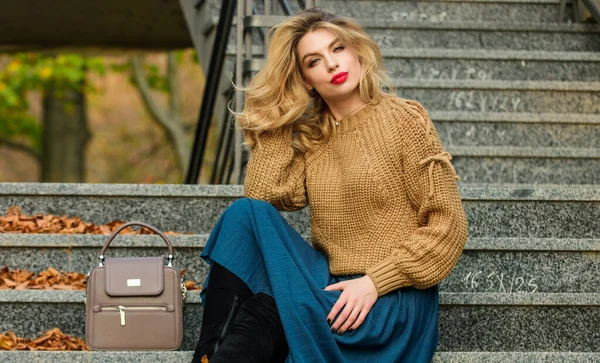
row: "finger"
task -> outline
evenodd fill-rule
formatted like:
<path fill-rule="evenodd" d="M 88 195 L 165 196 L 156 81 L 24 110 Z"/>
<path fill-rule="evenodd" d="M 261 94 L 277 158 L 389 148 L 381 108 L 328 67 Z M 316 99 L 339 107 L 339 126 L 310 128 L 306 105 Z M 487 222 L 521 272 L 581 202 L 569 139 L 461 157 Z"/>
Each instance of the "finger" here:
<path fill-rule="evenodd" d="M 342 326 L 347 320 L 351 313 L 353 309 L 355 304 L 348 302 L 343 309 L 340 314 L 336 319 L 334 323 L 331 328 L 331 330 L 335 333 L 341 334 L 339 330 Z"/>
<path fill-rule="evenodd" d="M 335 303 L 327 317 L 327 321 L 331 326 L 334 322 L 335 318 L 337 321 L 336 317 L 338 313 L 343 307 L 346 303 L 347 301 L 347 297 L 346 295 L 342 293 L 342 294 Z"/>
<path fill-rule="evenodd" d="M 326 290 L 343 290 L 345 284 L 343 282 L 339 282 L 334 284 L 326 286 L 325 289 Z"/>
<path fill-rule="evenodd" d="M 357 303 L 354 307 L 352 311 L 347 319 L 344 323 L 339 330 L 340 334 L 344 333 L 354 324 L 360 313 L 363 309 L 362 308 L 363 304 Z"/>
<path fill-rule="evenodd" d="M 350 329 L 355 330 L 363 323 L 365 319 L 371 308 L 371 307 L 364 306 L 359 315 L 356 319 L 352 326 L 351 325 Z"/>

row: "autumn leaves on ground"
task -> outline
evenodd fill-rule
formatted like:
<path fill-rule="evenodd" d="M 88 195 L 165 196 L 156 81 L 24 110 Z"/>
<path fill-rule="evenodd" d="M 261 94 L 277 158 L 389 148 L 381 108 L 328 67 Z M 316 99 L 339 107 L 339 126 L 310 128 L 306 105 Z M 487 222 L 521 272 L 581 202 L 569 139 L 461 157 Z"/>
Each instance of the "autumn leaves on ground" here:
<path fill-rule="evenodd" d="M 78 217 L 69 218 L 65 216 L 46 215 L 40 214 L 29 216 L 22 214 L 18 207 L 11 207 L 5 216 L 0 216 L 0 233 L 36 233 L 69 234 L 100 234 L 109 235 L 125 222 L 121 221 L 114 221 L 104 225 L 97 225 L 83 221 Z M 59 271 L 51 266 L 37 274 L 31 271 L 16 269 L 11 270 L 7 265 L 0 269 L 0 290 L 86 290 L 86 275 L 80 272 L 69 272 Z M 34 339 L 26 339 L 18 337 L 11 331 L 0 333 L 0 350 L 90 350 L 83 339 L 66 335 L 56 328 L 45 332 L 40 336 Z M 154 234 L 154 232 L 142 227 L 138 231 L 127 227 L 118 234 Z M 202 288 L 193 281 L 186 281 L 185 285 L 188 290 L 198 290 Z M 165 235 L 180 235 L 181 233 L 166 231 Z M 183 277 L 186 272 L 184 268 L 181 272 Z"/>
<path fill-rule="evenodd" d="M 32 339 L 25 339 L 16 336 L 14 332 L 5 332 L 0 334 L 0 350 L 48 350 L 53 351 L 76 350 L 84 350 L 89 351 L 90 349 L 83 339 L 67 335 L 63 333 L 57 328 L 45 332 L 42 336 Z"/>

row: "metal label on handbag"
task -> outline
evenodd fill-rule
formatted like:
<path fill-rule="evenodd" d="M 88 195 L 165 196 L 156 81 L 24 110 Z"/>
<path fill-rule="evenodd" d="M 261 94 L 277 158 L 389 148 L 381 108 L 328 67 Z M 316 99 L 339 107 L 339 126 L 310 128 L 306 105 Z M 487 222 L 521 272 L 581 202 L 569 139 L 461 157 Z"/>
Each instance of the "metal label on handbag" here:
<path fill-rule="evenodd" d="M 173 254 L 171 243 L 164 234 L 153 227 L 141 222 L 129 222 L 119 227 L 108 239 L 99 257 L 100 263 L 89 273 L 86 291 L 86 341 L 92 350 L 174 350 L 180 347 L 183 337 L 183 301 L 186 291 L 178 269 L 172 268 Z M 163 257 L 104 258 L 105 251 L 114 237 L 122 230 L 130 225 L 137 225 L 149 228 L 161 236 L 169 248 L 168 265 L 164 266 Z"/>

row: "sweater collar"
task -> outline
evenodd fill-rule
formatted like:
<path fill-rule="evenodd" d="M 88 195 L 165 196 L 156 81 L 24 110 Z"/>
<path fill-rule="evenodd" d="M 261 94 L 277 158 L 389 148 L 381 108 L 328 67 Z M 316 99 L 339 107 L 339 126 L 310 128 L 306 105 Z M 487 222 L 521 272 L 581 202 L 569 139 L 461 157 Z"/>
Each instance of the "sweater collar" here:
<path fill-rule="evenodd" d="M 337 121 L 339 125 L 333 127 L 337 128 L 337 132 L 342 134 L 353 130 L 363 123 L 368 122 L 373 120 L 373 112 L 381 102 L 373 101 L 374 100 L 361 106 L 355 110 L 350 114 Z M 385 95 L 382 100 L 385 99 Z"/>

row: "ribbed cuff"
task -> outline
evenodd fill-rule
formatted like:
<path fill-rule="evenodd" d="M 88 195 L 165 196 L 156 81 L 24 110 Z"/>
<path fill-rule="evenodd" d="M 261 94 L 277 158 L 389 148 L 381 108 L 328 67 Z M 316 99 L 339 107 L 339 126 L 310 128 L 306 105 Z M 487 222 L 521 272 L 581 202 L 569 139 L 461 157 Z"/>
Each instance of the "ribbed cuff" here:
<path fill-rule="evenodd" d="M 395 267 L 394 258 L 388 258 L 366 270 L 366 275 L 370 276 L 376 287 L 379 296 L 382 296 L 396 289 L 409 285 L 409 281 L 407 277 Z"/>

